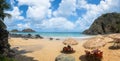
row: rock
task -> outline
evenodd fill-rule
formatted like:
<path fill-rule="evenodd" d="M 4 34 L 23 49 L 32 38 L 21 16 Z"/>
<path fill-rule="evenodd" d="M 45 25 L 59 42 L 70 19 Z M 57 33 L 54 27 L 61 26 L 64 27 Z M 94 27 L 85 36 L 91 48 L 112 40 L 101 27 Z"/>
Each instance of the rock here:
<path fill-rule="evenodd" d="M 106 42 L 103 36 L 98 35 L 98 36 L 92 38 L 86 41 L 83 45 L 83 47 L 87 48 L 88 49 L 94 49 L 98 48 L 103 47 L 106 45 Z"/>
<path fill-rule="evenodd" d="M 65 54 L 60 54 L 62 55 L 58 55 L 55 60 L 56 61 L 75 61 L 75 58 L 72 56 Z"/>
<path fill-rule="evenodd" d="M 116 33 L 120 33 L 120 13 L 106 13 L 108 14 L 104 14 L 96 19 L 90 27 L 90 28 L 84 31 L 83 33 L 86 34 L 94 34 L 92 35 L 101 34 L 105 34 Z"/>
<path fill-rule="evenodd" d="M 60 40 L 58 37 L 56 40 Z"/>
<path fill-rule="evenodd" d="M 43 39 L 43 37 L 38 34 L 34 36 L 36 37 L 34 38 L 39 38 Z"/>
<path fill-rule="evenodd" d="M 68 45 L 77 45 L 78 43 L 75 39 L 71 38 L 67 38 L 67 40 L 66 38 L 64 42 L 63 40 L 63 44 Z"/>
<path fill-rule="evenodd" d="M 30 34 L 26 34 L 28 35 L 23 35 L 23 38 L 31 38 L 33 36 Z"/>
<path fill-rule="evenodd" d="M 16 37 L 14 38 L 21 37 L 25 37 L 21 34 L 9 34 L 10 37 Z"/>
<path fill-rule="evenodd" d="M 112 42 L 115 40 L 109 37 L 104 37 L 104 41 L 107 43 Z"/>
<path fill-rule="evenodd" d="M 50 38 L 50 40 L 53 40 L 53 38 Z"/>
<path fill-rule="evenodd" d="M 26 29 L 23 29 L 22 32 L 34 32 L 36 31 L 29 28 Z"/>

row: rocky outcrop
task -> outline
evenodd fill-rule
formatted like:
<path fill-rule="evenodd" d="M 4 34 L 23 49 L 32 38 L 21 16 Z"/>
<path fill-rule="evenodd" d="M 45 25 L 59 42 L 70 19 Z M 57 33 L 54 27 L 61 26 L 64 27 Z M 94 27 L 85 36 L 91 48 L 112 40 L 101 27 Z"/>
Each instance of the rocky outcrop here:
<path fill-rule="evenodd" d="M 84 31 L 83 33 L 86 34 L 92 34 L 96 35 L 97 34 L 105 34 L 116 33 L 120 33 L 120 13 L 106 13 L 108 14 L 104 14 L 96 19 L 90 27 L 89 29 Z"/>
<path fill-rule="evenodd" d="M 29 28 L 27 29 L 23 29 L 22 32 L 35 32 L 35 31 Z"/>
<path fill-rule="evenodd" d="M 75 61 L 75 58 L 72 56 L 65 54 L 60 54 L 62 55 L 57 56 L 55 60 L 56 61 Z"/>
<path fill-rule="evenodd" d="M 3 29 L 0 29 L 0 55 L 7 56 L 9 56 L 10 48 L 10 44 L 8 42 L 8 31 Z"/>
<path fill-rule="evenodd" d="M 38 34 L 37 35 L 36 33 L 35 38 L 38 38 L 43 39 L 43 37 Z"/>

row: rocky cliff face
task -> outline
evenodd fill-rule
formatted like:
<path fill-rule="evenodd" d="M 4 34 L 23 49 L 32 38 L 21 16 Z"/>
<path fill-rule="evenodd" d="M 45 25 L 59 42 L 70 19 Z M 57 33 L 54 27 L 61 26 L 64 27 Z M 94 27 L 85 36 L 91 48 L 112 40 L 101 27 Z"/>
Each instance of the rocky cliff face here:
<path fill-rule="evenodd" d="M 0 55 L 7 56 L 8 56 L 8 55 L 10 51 L 10 46 L 8 42 L 8 31 L 3 29 L 0 29 Z"/>
<path fill-rule="evenodd" d="M 25 29 L 21 31 L 23 32 L 36 32 L 34 30 L 27 28 L 29 29 Z"/>
<path fill-rule="evenodd" d="M 90 28 L 84 31 L 83 33 L 88 34 L 95 34 L 93 35 L 98 34 L 105 34 L 116 33 L 120 33 L 120 13 L 106 13 L 108 14 L 104 14 L 96 19 L 90 27 Z"/>

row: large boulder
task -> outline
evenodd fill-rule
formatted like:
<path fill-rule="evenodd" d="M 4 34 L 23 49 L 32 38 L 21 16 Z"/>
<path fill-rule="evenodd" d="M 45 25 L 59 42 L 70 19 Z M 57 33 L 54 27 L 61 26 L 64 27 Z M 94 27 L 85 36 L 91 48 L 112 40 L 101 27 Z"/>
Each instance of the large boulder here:
<path fill-rule="evenodd" d="M 108 14 L 104 14 L 96 19 L 90 27 L 90 28 L 84 31 L 83 33 L 86 34 L 95 34 L 93 35 L 100 34 L 105 34 L 116 33 L 120 33 L 120 13 L 106 13 Z"/>
<path fill-rule="evenodd" d="M 75 58 L 72 56 L 65 54 L 60 54 L 62 55 L 58 55 L 55 60 L 56 61 L 75 61 Z"/>
<path fill-rule="evenodd" d="M 37 35 L 36 33 L 35 38 L 38 38 L 43 39 L 43 37 L 38 34 Z"/>
<path fill-rule="evenodd" d="M 84 47 L 88 49 L 94 49 L 98 48 L 103 47 L 106 45 L 106 41 L 103 39 L 106 37 L 104 37 L 100 35 L 97 36 L 92 38 L 91 38 L 84 43 L 83 46 Z M 107 39 L 108 38 L 106 38 L 106 39 Z"/>

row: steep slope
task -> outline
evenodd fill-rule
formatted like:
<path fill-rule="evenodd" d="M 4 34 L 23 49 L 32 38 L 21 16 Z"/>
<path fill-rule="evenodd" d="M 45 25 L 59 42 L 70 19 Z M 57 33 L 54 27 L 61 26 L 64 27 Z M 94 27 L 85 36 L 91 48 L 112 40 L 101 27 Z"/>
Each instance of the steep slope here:
<path fill-rule="evenodd" d="M 90 28 L 84 31 L 83 33 L 86 34 L 103 34 L 116 33 L 120 33 L 120 13 L 106 13 L 108 14 L 104 14 L 96 19 L 90 27 Z"/>

